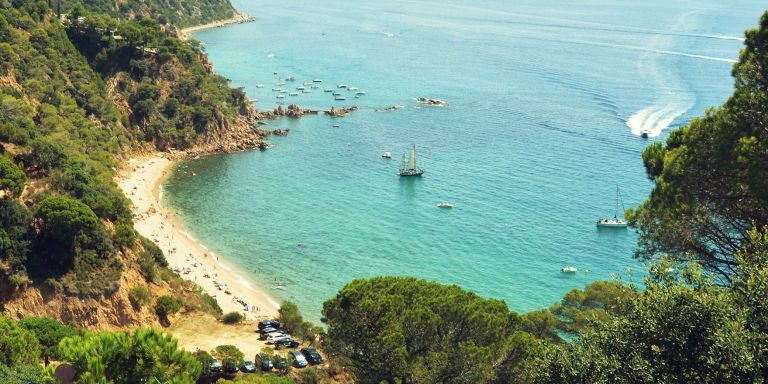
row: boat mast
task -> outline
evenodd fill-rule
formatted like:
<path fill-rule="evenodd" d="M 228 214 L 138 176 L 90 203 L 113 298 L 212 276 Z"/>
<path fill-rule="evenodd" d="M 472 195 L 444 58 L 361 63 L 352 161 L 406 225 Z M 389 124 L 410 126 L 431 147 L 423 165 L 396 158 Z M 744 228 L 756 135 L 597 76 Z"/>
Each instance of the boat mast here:
<path fill-rule="evenodd" d="M 614 218 L 617 219 L 618 215 L 619 196 L 619 187 L 617 183 L 616 194 L 616 200 L 615 204 L 616 208 L 615 209 L 615 213 Z"/>

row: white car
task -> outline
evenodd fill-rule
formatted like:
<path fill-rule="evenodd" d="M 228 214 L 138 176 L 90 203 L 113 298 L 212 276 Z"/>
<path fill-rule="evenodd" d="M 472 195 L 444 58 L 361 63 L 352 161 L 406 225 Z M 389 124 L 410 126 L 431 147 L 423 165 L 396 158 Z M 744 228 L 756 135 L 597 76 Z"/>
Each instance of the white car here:
<path fill-rule="evenodd" d="M 269 344 L 273 344 L 275 341 L 286 338 L 290 338 L 291 336 L 287 334 L 284 334 L 280 332 L 275 332 L 277 333 L 272 333 L 268 335 L 267 342 Z"/>

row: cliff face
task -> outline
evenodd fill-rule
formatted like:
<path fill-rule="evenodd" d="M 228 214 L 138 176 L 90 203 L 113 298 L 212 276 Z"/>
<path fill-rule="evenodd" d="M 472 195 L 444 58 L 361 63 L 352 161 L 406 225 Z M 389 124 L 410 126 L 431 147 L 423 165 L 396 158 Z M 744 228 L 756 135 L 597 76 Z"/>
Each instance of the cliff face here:
<path fill-rule="evenodd" d="M 164 24 L 172 24 L 182 28 L 232 18 L 236 12 L 229 0 L 79 0 L 88 9 L 95 12 L 107 14 L 125 20 L 131 20 L 141 17 L 149 17 L 155 19 Z M 72 0 L 62 0 L 62 10 L 66 12 L 71 9 L 76 2 Z"/>

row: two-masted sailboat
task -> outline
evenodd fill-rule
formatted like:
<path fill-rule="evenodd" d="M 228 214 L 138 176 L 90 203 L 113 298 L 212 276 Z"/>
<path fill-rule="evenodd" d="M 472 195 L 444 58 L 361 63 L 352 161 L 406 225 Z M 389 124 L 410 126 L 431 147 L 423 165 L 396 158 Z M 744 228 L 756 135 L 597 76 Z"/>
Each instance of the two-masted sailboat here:
<path fill-rule="evenodd" d="M 618 217 L 619 210 L 619 204 L 621 201 L 622 210 L 624 210 L 623 200 L 622 202 L 621 199 L 618 185 L 617 184 L 616 195 L 616 208 L 615 213 L 613 218 L 600 219 L 595 223 L 599 227 L 627 228 L 627 221 Z"/>
<path fill-rule="evenodd" d="M 403 155 L 400 163 L 398 175 L 402 177 L 407 176 L 420 176 L 425 172 L 416 166 L 416 151 L 415 144 L 411 150 L 410 155 L 406 163 L 406 157 L 407 156 Z"/>

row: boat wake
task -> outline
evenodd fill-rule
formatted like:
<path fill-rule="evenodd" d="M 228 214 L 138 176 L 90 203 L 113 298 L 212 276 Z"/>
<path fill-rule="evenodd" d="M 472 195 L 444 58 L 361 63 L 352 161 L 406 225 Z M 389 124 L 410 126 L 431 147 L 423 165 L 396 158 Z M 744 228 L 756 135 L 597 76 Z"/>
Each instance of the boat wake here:
<path fill-rule="evenodd" d="M 626 124 L 634 135 L 641 136 L 643 132 L 647 132 L 648 137 L 658 137 L 664 129 L 668 128 L 673 121 L 687 112 L 690 107 L 680 104 L 676 105 L 666 104 L 664 97 L 655 104 L 642 109 L 634 114 L 627 120 Z"/>

